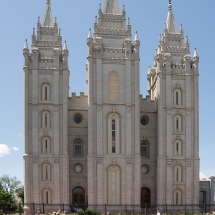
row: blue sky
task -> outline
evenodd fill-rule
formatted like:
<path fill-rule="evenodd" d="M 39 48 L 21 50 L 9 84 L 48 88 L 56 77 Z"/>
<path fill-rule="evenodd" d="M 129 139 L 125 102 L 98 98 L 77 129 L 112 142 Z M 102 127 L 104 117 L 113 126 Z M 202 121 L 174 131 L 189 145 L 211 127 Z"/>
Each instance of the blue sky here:
<path fill-rule="evenodd" d="M 24 145 L 24 111 L 23 106 L 24 102 L 23 93 L 23 58 L 22 51 L 26 37 L 30 47 L 32 30 L 36 25 L 39 15 L 43 20 L 46 4 L 46 0 L 24 0 L 14 1 L 2 0 L 0 10 L 1 29 L 0 40 L 0 99 L 1 103 L 0 108 L 0 176 L 7 173 L 11 176 L 15 176 L 23 182 L 23 162 L 22 158 Z M 215 0 L 179 0 L 172 0 L 174 14 L 178 28 L 182 22 L 185 35 L 189 35 L 189 39 L 191 46 L 191 56 L 196 46 L 200 57 L 200 147 L 201 169 L 202 175 L 208 177 L 215 174 L 215 158 L 214 154 L 215 150 L 215 117 L 213 108 L 215 105 L 215 101 L 211 95 L 215 87 L 214 81 L 215 77 L 215 72 L 213 66 L 215 59 L 215 42 L 214 40 L 215 30 L 214 22 L 215 16 L 214 10 L 215 6 Z M 80 90 L 86 92 L 85 79 L 85 68 L 87 51 L 86 40 L 89 28 L 93 28 L 94 19 L 98 12 L 99 3 L 104 4 L 104 0 L 52 0 L 52 9 L 53 19 L 56 15 L 63 36 L 63 40 L 67 40 L 68 48 L 70 52 L 69 61 L 69 65 L 71 73 L 70 78 L 70 91 L 79 94 Z M 163 32 L 164 23 L 166 22 L 168 0 L 119 0 L 120 10 L 124 3 L 127 13 L 127 17 L 130 17 L 132 26 L 133 37 L 137 29 L 141 43 L 141 94 L 146 95 L 147 86 L 146 79 L 147 70 L 149 65 L 153 66 L 153 62 L 154 50 L 157 48 L 159 35 Z"/>

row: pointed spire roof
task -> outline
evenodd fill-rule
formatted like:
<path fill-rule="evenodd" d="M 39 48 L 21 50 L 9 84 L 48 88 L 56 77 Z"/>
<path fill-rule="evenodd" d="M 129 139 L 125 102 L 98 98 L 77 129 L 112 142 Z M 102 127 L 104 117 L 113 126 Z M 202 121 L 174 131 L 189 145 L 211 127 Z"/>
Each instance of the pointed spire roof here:
<path fill-rule="evenodd" d="M 161 53 L 161 49 L 159 44 L 157 51 L 157 55 L 160 55 Z"/>
<path fill-rule="evenodd" d="M 105 0 L 104 9 L 104 13 L 108 13 L 118 15 L 120 14 L 120 12 L 118 4 L 118 0 Z"/>
<path fill-rule="evenodd" d="M 168 7 L 168 13 L 166 22 L 166 26 L 168 31 L 174 33 L 178 33 L 178 32 L 174 16 L 172 9 L 172 5 L 170 0 Z"/>
<path fill-rule="evenodd" d="M 138 32 L 136 31 L 135 37 L 134 41 L 139 41 Z"/>
<path fill-rule="evenodd" d="M 27 39 L 25 40 L 24 49 L 28 49 Z"/>
<path fill-rule="evenodd" d="M 64 47 L 63 50 L 69 50 L 67 48 L 67 44 L 65 39 L 64 43 Z"/>
<path fill-rule="evenodd" d="M 152 73 L 151 72 L 151 67 L 149 66 L 148 70 L 148 74 Z"/>
<path fill-rule="evenodd" d="M 47 0 L 47 5 L 44 18 L 43 22 L 43 26 L 53 26 L 52 16 L 51 7 L 51 0 Z"/>
<path fill-rule="evenodd" d="M 196 49 L 195 47 L 194 52 L 194 56 L 192 57 L 198 57 L 197 47 Z"/>
<path fill-rule="evenodd" d="M 92 38 L 91 28 L 90 27 L 88 34 L 88 38 Z"/>

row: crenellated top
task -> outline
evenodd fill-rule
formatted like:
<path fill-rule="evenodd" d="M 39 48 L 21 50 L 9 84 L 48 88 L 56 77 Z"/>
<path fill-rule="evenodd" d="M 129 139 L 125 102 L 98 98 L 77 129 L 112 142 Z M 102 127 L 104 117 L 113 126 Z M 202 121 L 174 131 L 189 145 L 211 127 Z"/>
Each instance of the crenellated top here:
<path fill-rule="evenodd" d="M 131 56 L 136 54 L 139 58 L 139 49 L 136 47 L 141 46 L 137 35 L 136 34 L 134 43 L 130 42 L 129 44 L 131 51 L 129 50 L 125 51 L 125 49 L 128 49 L 127 40 L 131 41 L 132 34 L 131 33 L 131 29 L 130 18 L 128 18 L 128 22 L 126 22 L 126 15 L 125 6 L 124 6 L 121 14 L 118 5 L 118 0 L 105 0 L 104 9 L 103 11 L 101 7 L 101 3 L 98 12 L 99 16 L 95 18 L 94 27 L 94 38 L 92 35 L 90 30 L 89 32 L 87 41 L 89 48 L 89 54 L 91 56 L 99 51 L 100 56 L 108 57 L 113 58 L 123 58 L 129 54 Z M 98 50 L 103 50 L 102 52 Z"/>
<path fill-rule="evenodd" d="M 168 6 L 168 11 L 167 20 L 164 27 L 164 32 L 160 36 L 158 47 L 157 51 L 154 58 L 155 60 L 155 67 L 158 63 L 160 66 L 161 62 L 165 66 L 165 62 L 169 61 L 171 63 L 172 67 L 171 66 L 172 69 L 179 68 L 183 68 L 183 66 L 177 67 L 184 61 L 188 61 L 186 60 L 191 59 L 190 54 L 190 44 L 188 40 L 188 35 L 184 41 L 184 32 L 181 24 L 180 26 L 180 30 L 178 31 L 173 12 L 171 1 Z"/>
<path fill-rule="evenodd" d="M 27 41 L 24 48 L 24 49 L 26 61 L 25 62 L 26 65 L 31 66 L 33 65 L 34 57 L 36 57 L 38 62 L 38 67 L 41 68 L 51 68 L 54 66 L 56 66 L 56 62 L 60 63 L 65 65 L 63 66 L 67 66 L 68 60 L 68 52 L 67 47 L 68 46 L 64 45 L 64 49 L 62 49 L 62 39 L 60 31 L 60 29 L 58 29 L 58 25 L 56 17 L 54 22 L 54 24 L 52 20 L 51 5 L 51 0 L 47 0 L 47 4 L 43 22 L 41 25 L 40 18 L 41 17 L 38 18 L 37 27 L 37 31 L 35 34 L 35 28 L 33 29 L 32 40 L 32 52 L 30 52 L 26 47 Z M 26 58 L 28 58 L 26 54 L 28 50 L 28 53 L 29 59 Z"/>
<path fill-rule="evenodd" d="M 190 44 L 187 35 L 184 41 L 184 32 L 181 24 L 180 26 L 180 30 L 178 31 L 173 13 L 171 1 L 168 6 L 168 10 L 167 21 L 166 21 L 163 34 L 160 35 L 159 41 L 158 48 L 155 53 L 154 58 L 154 68 L 149 68 L 148 72 L 147 77 L 149 84 L 148 93 L 156 85 L 158 73 L 169 74 L 177 75 L 194 74 L 198 73 L 198 67 L 199 57 L 196 49 L 195 48 L 193 59 L 190 55 Z"/>

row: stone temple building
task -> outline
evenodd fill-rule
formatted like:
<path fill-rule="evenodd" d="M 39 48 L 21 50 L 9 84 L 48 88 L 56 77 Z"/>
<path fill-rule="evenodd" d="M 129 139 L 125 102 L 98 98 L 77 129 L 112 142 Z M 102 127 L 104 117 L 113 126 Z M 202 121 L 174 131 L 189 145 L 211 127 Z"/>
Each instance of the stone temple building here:
<path fill-rule="evenodd" d="M 59 30 L 57 21 L 52 19 L 51 2 L 47 0 L 47 4 L 43 23 L 39 19 L 37 23 L 37 31 L 33 29 L 31 51 L 26 41 L 24 48 L 25 118 L 25 150 L 24 159 L 25 181 L 25 203 L 63 204 L 86 203 L 90 205 L 109 204 L 126 204 L 130 205 L 151 204 L 199 204 L 199 72 L 199 57 L 196 49 L 191 57 L 189 38 L 184 36 L 182 26 L 178 29 L 175 21 L 171 2 L 169 3 L 167 19 L 154 58 L 154 66 L 148 70 L 148 95 L 144 99 L 140 94 L 140 43 L 137 32 L 132 38 L 130 20 L 126 18 L 125 8 L 120 12 L 117 0 L 105 0 L 104 7 L 99 8 L 98 16 L 95 21 L 93 34 L 89 31 L 87 42 L 88 50 L 86 72 L 87 94 L 82 93 L 77 97 L 75 93 L 69 94 L 69 83 L 70 71 L 68 67 L 69 52 L 65 41 L 62 47 L 62 37 Z"/>

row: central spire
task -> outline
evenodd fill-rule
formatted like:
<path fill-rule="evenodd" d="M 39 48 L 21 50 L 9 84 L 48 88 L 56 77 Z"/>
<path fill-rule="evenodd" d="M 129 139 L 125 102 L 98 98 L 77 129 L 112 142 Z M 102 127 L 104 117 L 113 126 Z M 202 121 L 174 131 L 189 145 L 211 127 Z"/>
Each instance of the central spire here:
<path fill-rule="evenodd" d="M 118 0 L 105 0 L 104 9 L 104 13 L 108 13 L 118 15 L 120 14 L 120 12 L 118 4 Z"/>
<path fill-rule="evenodd" d="M 43 22 L 43 26 L 53 26 L 52 18 L 51 5 L 51 0 L 47 0 L 47 5 L 45 14 Z"/>
<path fill-rule="evenodd" d="M 166 22 L 166 24 L 168 31 L 174 33 L 178 33 L 178 32 L 175 20 L 173 13 L 172 8 L 171 0 L 169 1 L 168 10 L 168 14 Z"/>

